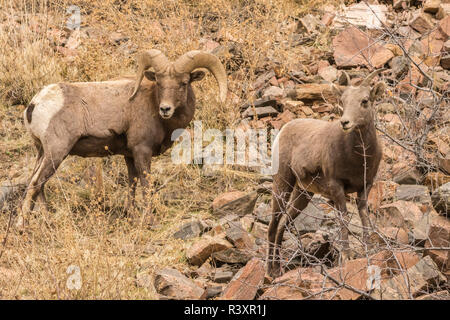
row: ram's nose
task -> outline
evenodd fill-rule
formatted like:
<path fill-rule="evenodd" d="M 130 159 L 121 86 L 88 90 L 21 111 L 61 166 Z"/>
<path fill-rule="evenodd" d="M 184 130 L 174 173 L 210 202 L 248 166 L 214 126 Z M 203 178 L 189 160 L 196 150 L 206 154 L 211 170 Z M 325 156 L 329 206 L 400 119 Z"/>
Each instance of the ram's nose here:
<path fill-rule="evenodd" d="M 169 118 L 172 114 L 173 107 L 169 105 L 163 104 L 161 104 L 159 110 L 160 108 L 160 113 L 163 118 Z"/>

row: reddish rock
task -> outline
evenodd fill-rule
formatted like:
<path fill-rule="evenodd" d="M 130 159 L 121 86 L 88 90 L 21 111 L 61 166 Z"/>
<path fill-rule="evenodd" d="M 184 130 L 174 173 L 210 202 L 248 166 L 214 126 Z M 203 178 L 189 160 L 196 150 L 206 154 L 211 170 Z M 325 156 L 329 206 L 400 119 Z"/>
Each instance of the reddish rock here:
<path fill-rule="evenodd" d="M 425 244 L 425 248 L 438 247 L 450 247 L 450 222 L 446 217 L 437 216 L 439 217 L 434 217 L 430 227 L 429 233 L 429 237 Z M 426 253 L 428 255 L 432 258 L 439 267 L 442 272 L 446 272 L 450 270 L 450 250 L 427 250 Z"/>
<path fill-rule="evenodd" d="M 335 60 L 338 67 L 349 67 L 366 66 L 376 68 L 380 68 L 391 59 L 394 55 L 390 50 L 377 43 L 366 34 L 355 27 L 352 26 L 347 28 L 340 33 L 333 39 L 334 55 Z"/>
<path fill-rule="evenodd" d="M 365 258 L 358 259 L 347 261 L 342 267 L 338 267 L 328 270 L 329 275 L 339 282 L 361 291 L 368 292 L 373 284 L 369 281 L 369 278 L 376 268 L 380 268 L 380 275 L 381 279 L 387 279 L 387 257 L 388 253 L 384 251 L 371 256 L 369 259 Z M 360 297 L 360 294 L 343 287 L 337 291 L 333 299 L 350 300 L 354 300 Z M 370 268 L 369 266 L 375 266 Z"/>
<path fill-rule="evenodd" d="M 227 300 L 252 300 L 255 298 L 258 288 L 263 284 L 265 271 L 264 264 L 261 260 L 257 258 L 253 258 L 234 276 L 232 280 L 225 289 L 220 299 Z"/>
<path fill-rule="evenodd" d="M 418 11 L 411 19 L 409 23 L 410 27 L 411 27 L 420 33 L 423 34 L 427 32 L 433 28 L 434 26 L 429 16 L 425 13 Z"/>
<path fill-rule="evenodd" d="M 193 244 L 187 251 L 186 255 L 189 262 L 194 265 L 200 266 L 210 257 L 212 253 L 227 249 L 233 247 L 229 242 L 219 237 L 220 236 L 213 237 L 205 235 L 198 241 Z"/>
<path fill-rule="evenodd" d="M 448 16 L 446 17 L 439 22 L 439 30 L 448 38 L 443 40 L 446 41 L 447 41 L 450 36 L 450 15 L 446 15 Z"/>
<path fill-rule="evenodd" d="M 397 183 L 390 181 L 376 181 L 373 186 L 369 194 L 368 199 L 368 203 L 372 211 L 377 211 L 380 207 L 382 205 L 383 201 L 387 201 L 393 199 L 398 185 Z"/>
<path fill-rule="evenodd" d="M 213 213 L 217 216 L 224 216 L 227 214 L 235 214 L 241 216 L 243 216 L 252 212 L 256 203 L 258 196 L 256 192 L 252 192 L 247 194 L 239 191 L 235 191 L 222 194 L 215 198 L 212 204 Z"/>
<path fill-rule="evenodd" d="M 380 288 L 376 288 L 371 295 L 375 298 L 381 300 L 396 300 L 409 299 L 418 295 L 422 294 L 425 289 L 429 286 L 435 286 L 445 280 L 442 274 L 437 269 L 436 265 L 431 258 L 427 256 L 411 267 L 407 269 L 405 273 L 401 273 L 390 279 L 385 280 L 380 283 Z"/>
<path fill-rule="evenodd" d="M 299 269 L 292 270 L 286 273 L 272 282 L 273 286 L 266 290 L 260 298 L 262 300 L 301 300 L 314 294 L 319 293 L 325 289 L 334 286 L 330 280 L 325 281 L 325 277 L 321 274 L 316 272 L 311 268 L 297 268 Z M 330 295 L 324 292 L 324 296 L 328 298 Z M 316 298 L 325 298 L 323 297 L 317 296 Z"/>
<path fill-rule="evenodd" d="M 164 269 L 156 272 L 154 282 L 154 286 L 157 292 L 162 295 L 173 299 L 192 300 L 206 299 L 206 293 L 204 289 L 195 284 L 195 282 L 181 274 L 178 270 L 169 268 Z"/>
<path fill-rule="evenodd" d="M 441 4 L 441 1 L 439 0 L 426 0 L 423 6 L 423 10 L 428 13 L 435 14 L 438 12 Z"/>
<path fill-rule="evenodd" d="M 380 228 L 379 233 L 374 232 L 370 237 L 371 243 L 377 243 L 378 245 L 383 247 L 388 245 L 389 242 L 394 242 L 397 244 L 407 244 L 409 243 L 407 231 L 403 228 L 391 227 L 387 227 L 383 228 Z M 387 240 L 387 244 L 385 240 Z"/>

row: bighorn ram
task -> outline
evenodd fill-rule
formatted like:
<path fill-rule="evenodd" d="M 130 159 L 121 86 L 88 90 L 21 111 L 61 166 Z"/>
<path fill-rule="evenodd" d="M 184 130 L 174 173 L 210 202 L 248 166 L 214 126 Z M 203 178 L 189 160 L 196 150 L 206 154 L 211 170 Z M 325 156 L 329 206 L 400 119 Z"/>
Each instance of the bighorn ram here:
<path fill-rule="evenodd" d="M 338 211 L 342 213 L 341 226 L 341 238 L 344 242 L 344 257 L 348 257 L 349 251 L 347 221 L 346 194 L 357 192 L 357 205 L 363 228 L 363 236 L 367 241 L 368 235 L 368 226 L 367 197 L 378 169 L 382 153 L 381 148 L 377 140 L 376 131 L 374 124 L 374 101 L 384 93 L 385 87 L 384 82 L 378 82 L 372 89 L 370 85 L 371 80 L 383 70 L 375 70 L 358 86 L 349 86 L 342 92 L 333 84 L 333 88 L 340 97 L 343 109 L 343 114 L 340 121 L 329 122 L 311 119 L 297 119 L 290 122 L 283 127 L 275 140 L 273 150 L 278 151 L 278 172 L 273 176 L 272 218 L 268 231 L 269 248 L 268 253 L 268 274 L 277 276 L 280 272 L 279 252 L 286 224 L 277 227 L 288 203 L 286 221 L 295 219 L 307 205 L 314 193 L 318 193 L 330 199 Z M 345 72 L 347 82 L 349 85 L 349 77 Z"/>
<path fill-rule="evenodd" d="M 227 80 L 225 70 L 219 59 L 214 55 L 199 51 L 190 51 L 173 62 L 169 61 L 161 51 L 153 49 L 141 53 L 138 58 L 138 67 L 137 80 L 129 79 L 122 79 L 114 81 L 77 83 L 61 83 L 48 85 L 34 97 L 24 112 L 24 120 L 38 150 L 36 165 L 28 187 L 22 207 L 22 214 L 19 218 L 18 225 L 23 225 L 23 218 L 32 210 L 37 199 L 46 204 L 43 189 L 45 183 L 55 172 L 66 156 L 73 155 L 88 157 L 102 157 L 113 154 L 124 155 L 128 170 L 130 191 L 128 198 L 133 202 L 138 177 L 144 190 L 148 187 L 147 176 L 150 172 L 151 157 L 160 154 L 172 145 L 171 134 L 176 129 L 186 127 L 194 116 L 195 106 L 195 98 L 191 82 L 201 80 L 205 72 L 193 70 L 206 67 L 214 76 L 219 86 L 220 100 L 225 101 L 227 93 Z M 142 81 L 144 76 L 150 81 Z M 149 71 L 152 66 L 155 72 Z"/>

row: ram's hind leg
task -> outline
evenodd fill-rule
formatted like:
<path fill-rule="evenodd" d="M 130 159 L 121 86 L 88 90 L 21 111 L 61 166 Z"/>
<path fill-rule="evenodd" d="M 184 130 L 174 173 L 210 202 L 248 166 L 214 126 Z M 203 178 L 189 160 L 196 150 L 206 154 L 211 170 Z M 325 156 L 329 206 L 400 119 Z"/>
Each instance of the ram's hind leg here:
<path fill-rule="evenodd" d="M 50 177 L 54 174 L 61 163 L 68 154 L 74 143 L 67 143 L 65 144 L 61 143 L 49 153 L 48 149 L 44 151 L 41 157 L 37 156 L 40 163 L 33 174 L 27 189 L 23 203 L 21 212 L 17 220 L 16 225 L 19 229 L 22 229 L 29 214 L 33 209 L 38 196 L 41 201 L 45 201 L 45 197 L 43 193 L 45 184 Z"/>

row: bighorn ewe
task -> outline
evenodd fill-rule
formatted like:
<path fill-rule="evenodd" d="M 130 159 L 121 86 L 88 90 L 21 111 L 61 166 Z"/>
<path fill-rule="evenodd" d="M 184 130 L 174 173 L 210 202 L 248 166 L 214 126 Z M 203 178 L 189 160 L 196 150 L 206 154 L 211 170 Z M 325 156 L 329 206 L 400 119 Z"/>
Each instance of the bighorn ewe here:
<path fill-rule="evenodd" d="M 34 97 L 24 113 L 24 120 L 38 150 L 36 165 L 28 187 L 22 207 L 22 214 L 18 222 L 19 226 L 23 224 L 23 219 L 33 208 L 36 199 L 46 203 L 43 190 L 45 182 L 53 175 L 66 156 L 73 155 L 88 157 L 102 157 L 113 154 L 124 155 L 128 170 L 130 191 L 128 197 L 129 201 L 134 199 L 137 177 L 145 191 L 148 186 L 147 176 L 150 172 L 151 157 L 162 153 L 172 145 L 171 134 L 176 129 L 186 127 L 194 116 L 195 106 L 195 98 L 191 82 L 201 80 L 205 72 L 193 70 L 206 67 L 214 76 L 219 86 L 220 100 L 225 101 L 227 93 L 227 80 L 225 71 L 219 59 L 214 55 L 199 51 L 191 51 L 178 58 L 175 62 L 170 62 L 161 51 L 153 49 L 141 53 L 138 58 L 138 67 L 137 80 L 129 79 L 122 79 L 115 81 L 76 83 L 61 83 L 48 85 Z M 144 75 L 149 81 L 142 82 Z M 152 66 L 155 72 L 149 71 Z"/>
<path fill-rule="evenodd" d="M 333 88 L 340 97 L 343 109 L 343 114 L 340 121 L 329 122 L 311 119 L 296 119 L 286 124 L 279 133 L 274 143 L 273 151 L 278 153 L 278 172 L 273 176 L 272 218 L 268 231 L 269 248 L 268 253 L 268 272 L 271 276 L 280 274 L 279 252 L 283 237 L 285 225 L 278 227 L 281 218 L 289 200 L 286 221 L 295 219 L 307 205 L 314 193 L 318 193 L 330 199 L 342 216 L 341 223 L 341 238 L 344 242 L 344 256 L 348 257 L 349 251 L 347 221 L 346 194 L 357 192 L 357 205 L 363 228 L 363 236 L 366 241 L 368 237 L 368 227 L 367 198 L 377 171 L 382 154 L 381 148 L 377 140 L 376 131 L 374 124 L 374 101 L 383 94 L 385 87 L 384 82 L 378 82 L 372 89 L 370 85 L 371 80 L 383 70 L 373 71 L 359 86 L 349 86 L 342 92 L 333 84 Z M 349 77 L 345 72 L 347 82 L 349 85 Z"/>

